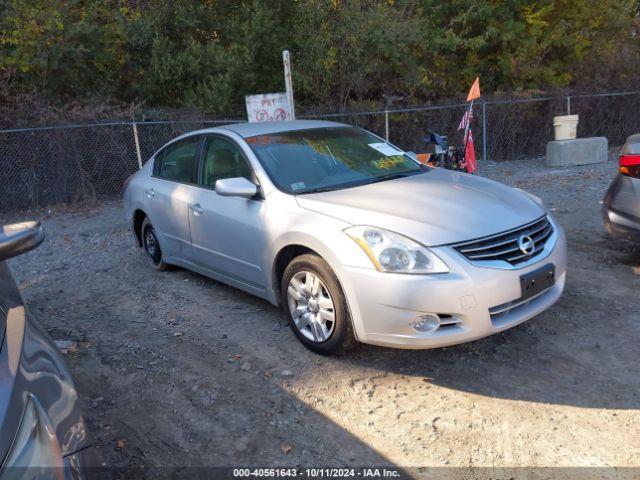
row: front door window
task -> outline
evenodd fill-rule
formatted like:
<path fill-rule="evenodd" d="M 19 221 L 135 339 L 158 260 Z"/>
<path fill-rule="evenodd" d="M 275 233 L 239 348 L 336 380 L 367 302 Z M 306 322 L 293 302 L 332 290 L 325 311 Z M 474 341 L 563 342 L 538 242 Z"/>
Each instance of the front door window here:
<path fill-rule="evenodd" d="M 214 189 L 217 180 L 229 178 L 242 177 L 252 181 L 252 171 L 238 148 L 230 142 L 224 139 L 216 137 L 207 137 L 202 164 L 202 177 L 201 181 L 203 186 Z"/>

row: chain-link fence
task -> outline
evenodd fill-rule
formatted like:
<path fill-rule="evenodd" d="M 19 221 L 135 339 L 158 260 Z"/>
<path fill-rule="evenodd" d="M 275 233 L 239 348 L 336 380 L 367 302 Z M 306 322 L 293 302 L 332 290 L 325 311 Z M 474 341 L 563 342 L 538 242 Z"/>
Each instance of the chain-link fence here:
<path fill-rule="evenodd" d="M 179 135 L 194 130 L 228 123 L 234 120 L 217 120 L 211 121 L 149 122 L 145 123 L 121 122 L 28 129 L 0 130 L 0 211 L 65 203 L 116 198 L 121 194 L 124 181 L 139 168 L 137 147 L 143 162 L 165 143 Z"/>
<path fill-rule="evenodd" d="M 547 143 L 553 139 L 553 116 L 579 113 L 578 137 L 605 136 L 612 146 L 622 145 L 629 134 L 640 132 L 640 92 L 607 93 L 521 99 L 478 101 L 474 108 L 473 132 L 479 157 L 498 161 L 545 155 Z M 404 149 L 418 152 L 424 149 L 424 138 L 429 130 L 445 135 L 450 135 L 453 140 L 461 140 L 463 133 L 456 130 L 468 104 L 452 104 L 376 111 L 329 114 L 306 117 L 333 120 L 360 126 L 387 138 Z"/>
<path fill-rule="evenodd" d="M 4 130 L 0 131 L 0 211 L 64 203 L 119 198 L 124 180 L 139 168 L 138 149 L 143 163 L 166 142 L 185 132 L 245 120 L 228 118 L 205 121 L 116 122 L 84 125 Z M 514 100 L 480 101 L 474 109 L 474 135 L 480 160 L 510 160 L 525 156 L 543 156 L 547 142 L 552 139 L 552 116 L 578 112 L 580 118 L 578 133 L 579 137 L 606 136 L 612 146 L 621 145 L 627 136 L 640 131 L 640 91 Z M 388 139 L 404 149 L 419 152 L 424 149 L 424 138 L 429 130 L 455 137 L 457 128 L 466 106 L 461 104 L 329 114 L 301 115 L 297 117 L 332 120 L 360 126 Z"/>

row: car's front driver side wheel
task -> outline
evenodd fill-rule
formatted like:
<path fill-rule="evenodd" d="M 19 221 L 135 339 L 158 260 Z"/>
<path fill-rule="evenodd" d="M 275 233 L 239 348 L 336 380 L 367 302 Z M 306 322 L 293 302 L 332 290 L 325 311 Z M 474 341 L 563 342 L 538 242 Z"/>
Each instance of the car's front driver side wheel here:
<path fill-rule="evenodd" d="M 325 355 L 330 355 L 344 351 L 355 343 L 346 299 L 335 274 L 327 263 L 317 255 L 305 254 L 293 259 L 284 272 L 281 287 L 283 308 L 290 321 L 292 330 L 301 342 L 312 351 Z"/>
<path fill-rule="evenodd" d="M 141 229 L 142 238 L 142 242 L 145 252 L 153 265 L 157 270 L 162 271 L 167 270 L 170 266 L 164 262 L 163 255 L 156 233 L 148 218 L 146 218 L 143 222 Z"/>

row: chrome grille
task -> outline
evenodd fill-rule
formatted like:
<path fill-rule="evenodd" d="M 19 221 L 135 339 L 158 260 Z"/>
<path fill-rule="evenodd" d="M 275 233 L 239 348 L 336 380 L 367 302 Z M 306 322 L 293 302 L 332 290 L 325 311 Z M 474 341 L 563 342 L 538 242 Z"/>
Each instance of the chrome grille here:
<path fill-rule="evenodd" d="M 553 226 L 545 215 L 533 222 L 509 231 L 486 237 L 452 245 L 452 247 L 472 262 L 493 261 L 505 261 L 512 265 L 516 265 L 525 262 L 539 254 L 544 248 L 553 231 Z M 519 240 L 523 235 L 531 238 L 535 245 L 533 251 L 529 254 L 523 253 L 519 246 Z"/>
<path fill-rule="evenodd" d="M 527 308 L 529 312 L 535 311 L 548 302 L 548 298 L 554 291 L 553 286 L 532 297 L 524 300 L 521 298 L 489 309 L 490 318 L 494 327 L 501 328 L 520 321 L 523 315 L 527 315 Z"/>
<path fill-rule="evenodd" d="M 521 307 L 527 306 L 534 300 L 544 295 L 551 290 L 552 286 L 527 299 L 520 298 L 506 303 L 501 305 L 496 306 L 489 309 L 489 313 L 492 319 L 494 319 L 501 315 L 505 315 Z"/>

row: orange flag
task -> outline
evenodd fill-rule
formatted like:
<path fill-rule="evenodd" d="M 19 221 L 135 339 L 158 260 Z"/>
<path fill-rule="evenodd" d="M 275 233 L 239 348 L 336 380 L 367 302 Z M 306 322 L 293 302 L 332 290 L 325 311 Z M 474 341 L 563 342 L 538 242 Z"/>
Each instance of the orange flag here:
<path fill-rule="evenodd" d="M 480 95 L 480 90 L 479 77 L 476 77 L 476 78 L 470 90 L 467 98 L 467 102 L 480 98 L 481 94 Z"/>

